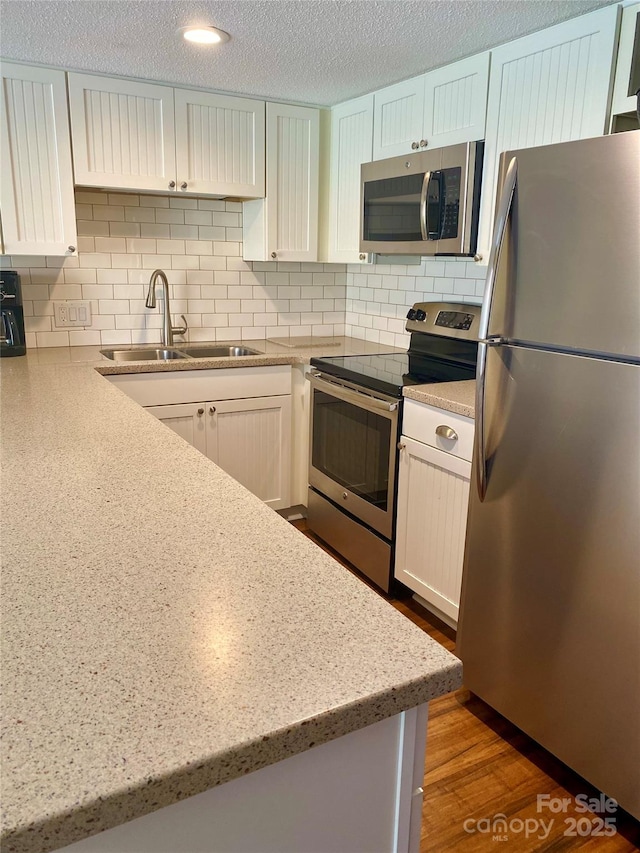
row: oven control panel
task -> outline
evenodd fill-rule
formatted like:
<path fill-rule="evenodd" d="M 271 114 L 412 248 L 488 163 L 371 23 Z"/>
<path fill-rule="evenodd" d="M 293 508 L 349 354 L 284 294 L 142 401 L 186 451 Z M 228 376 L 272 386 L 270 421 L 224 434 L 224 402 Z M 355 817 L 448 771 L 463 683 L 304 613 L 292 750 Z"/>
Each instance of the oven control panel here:
<path fill-rule="evenodd" d="M 413 333 L 418 332 L 477 341 L 478 337 L 478 330 L 481 310 L 481 306 L 471 304 L 455 303 L 431 302 L 433 303 L 417 303 L 408 311 L 407 316 L 406 330 Z"/>

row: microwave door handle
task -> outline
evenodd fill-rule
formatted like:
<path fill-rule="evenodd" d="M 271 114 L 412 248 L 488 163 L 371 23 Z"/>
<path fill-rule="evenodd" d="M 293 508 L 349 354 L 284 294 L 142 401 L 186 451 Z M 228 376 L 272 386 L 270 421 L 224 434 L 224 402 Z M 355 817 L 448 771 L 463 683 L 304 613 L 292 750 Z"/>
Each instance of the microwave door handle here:
<path fill-rule="evenodd" d="M 510 161 L 507 169 L 495 221 L 489 260 L 482 308 L 479 326 L 478 337 L 480 341 L 485 341 L 488 337 L 496 276 L 506 232 L 507 223 L 511 209 L 517 178 L 517 160 L 514 156 Z"/>
<path fill-rule="evenodd" d="M 429 238 L 428 233 L 428 210 L 427 201 L 428 189 L 432 174 L 431 171 L 427 171 L 424 176 L 421 192 L 420 201 L 420 224 L 422 240 L 426 242 Z"/>

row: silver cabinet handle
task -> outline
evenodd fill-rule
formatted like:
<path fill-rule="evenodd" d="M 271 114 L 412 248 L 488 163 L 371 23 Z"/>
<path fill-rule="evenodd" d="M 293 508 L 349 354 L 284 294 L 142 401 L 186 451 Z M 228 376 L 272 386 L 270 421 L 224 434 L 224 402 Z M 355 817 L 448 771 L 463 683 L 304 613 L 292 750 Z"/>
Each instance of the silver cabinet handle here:
<path fill-rule="evenodd" d="M 76 251 L 76 247 L 72 245 L 69 245 L 68 247 L 68 251 L 73 253 L 74 252 Z"/>
<path fill-rule="evenodd" d="M 428 146 L 428 140 L 424 139 L 422 139 L 419 144 L 420 148 L 424 148 Z"/>
<path fill-rule="evenodd" d="M 411 147 L 413 150 L 417 150 L 419 147 L 419 143 L 417 142 L 413 142 L 411 143 Z"/>
<path fill-rule="evenodd" d="M 446 425 L 438 425 L 435 431 L 436 435 L 446 439 L 454 441 L 458 440 L 458 435 L 454 429 Z"/>
<path fill-rule="evenodd" d="M 204 413 L 204 408 L 200 407 L 202 408 L 198 408 L 197 413 L 200 418 Z"/>
<path fill-rule="evenodd" d="M 397 446 L 397 450 L 402 451 L 406 448 L 406 444 L 402 442 L 398 442 Z"/>
<path fill-rule="evenodd" d="M 210 414 L 215 414 L 216 410 L 216 407 L 214 406 L 210 406 L 209 410 Z"/>
<path fill-rule="evenodd" d="M 169 188 L 175 188 L 176 184 L 177 183 L 173 180 L 169 182 Z"/>
<path fill-rule="evenodd" d="M 275 259 L 277 257 L 277 253 L 275 252 L 271 252 L 271 258 Z"/>
<path fill-rule="evenodd" d="M 421 235 L 423 240 L 428 240 L 428 223 L 427 200 L 428 187 L 431 177 L 431 171 L 427 171 L 424 176 L 420 199 L 420 221 Z"/>
<path fill-rule="evenodd" d="M 188 185 L 187 182 L 182 182 L 181 184 L 181 188 L 182 190 L 186 190 Z"/>
<path fill-rule="evenodd" d="M 359 260 L 364 261 L 366 258 L 366 254 L 364 253 L 360 253 L 359 256 Z"/>

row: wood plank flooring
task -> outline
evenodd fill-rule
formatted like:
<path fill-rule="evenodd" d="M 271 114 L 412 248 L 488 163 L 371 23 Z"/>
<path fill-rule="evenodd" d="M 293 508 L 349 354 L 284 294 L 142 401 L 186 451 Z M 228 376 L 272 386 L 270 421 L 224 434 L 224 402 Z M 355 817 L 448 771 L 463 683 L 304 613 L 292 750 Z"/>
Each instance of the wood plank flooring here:
<path fill-rule="evenodd" d="M 596 798 L 599 792 L 469 691 L 462 689 L 430 703 L 424 787 L 423 823 L 420 853 L 463 850 L 467 853 L 486 853 L 490 851 L 545 853 L 570 850 L 630 853 L 640 849 L 640 824 L 620 809 L 614 814 L 616 834 L 610 837 L 593 835 L 593 831 L 609 832 L 592 812 L 579 812 L 575 797 L 581 794 Z M 392 605 L 450 651 L 455 652 L 455 633 L 409 597 L 402 599 L 388 599 Z M 546 809 L 538 811 L 538 795 L 567 801 L 566 811 L 553 813 Z M 294 522 L 295 526 L 350 570 L 351 566 L 312 534 L 303 522 Z M 504 816 L 508 827 L 495 823 L 496 832 L 488 831 L 496 815 Z"/>

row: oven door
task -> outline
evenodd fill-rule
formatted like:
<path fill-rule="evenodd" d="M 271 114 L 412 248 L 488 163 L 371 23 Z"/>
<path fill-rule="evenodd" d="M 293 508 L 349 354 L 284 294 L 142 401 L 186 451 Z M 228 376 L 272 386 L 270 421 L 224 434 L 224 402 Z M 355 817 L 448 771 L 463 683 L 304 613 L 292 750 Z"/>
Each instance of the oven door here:
<path fill-rule="evenodd" d="M 398 415 L 399 401 L 393 398 L 373 393 L 313 371 L 309 375 L 311 386 L 311 415 L 309 481 L 312 486 L 332 501 L 388 539 L 392 537 Z"/>

